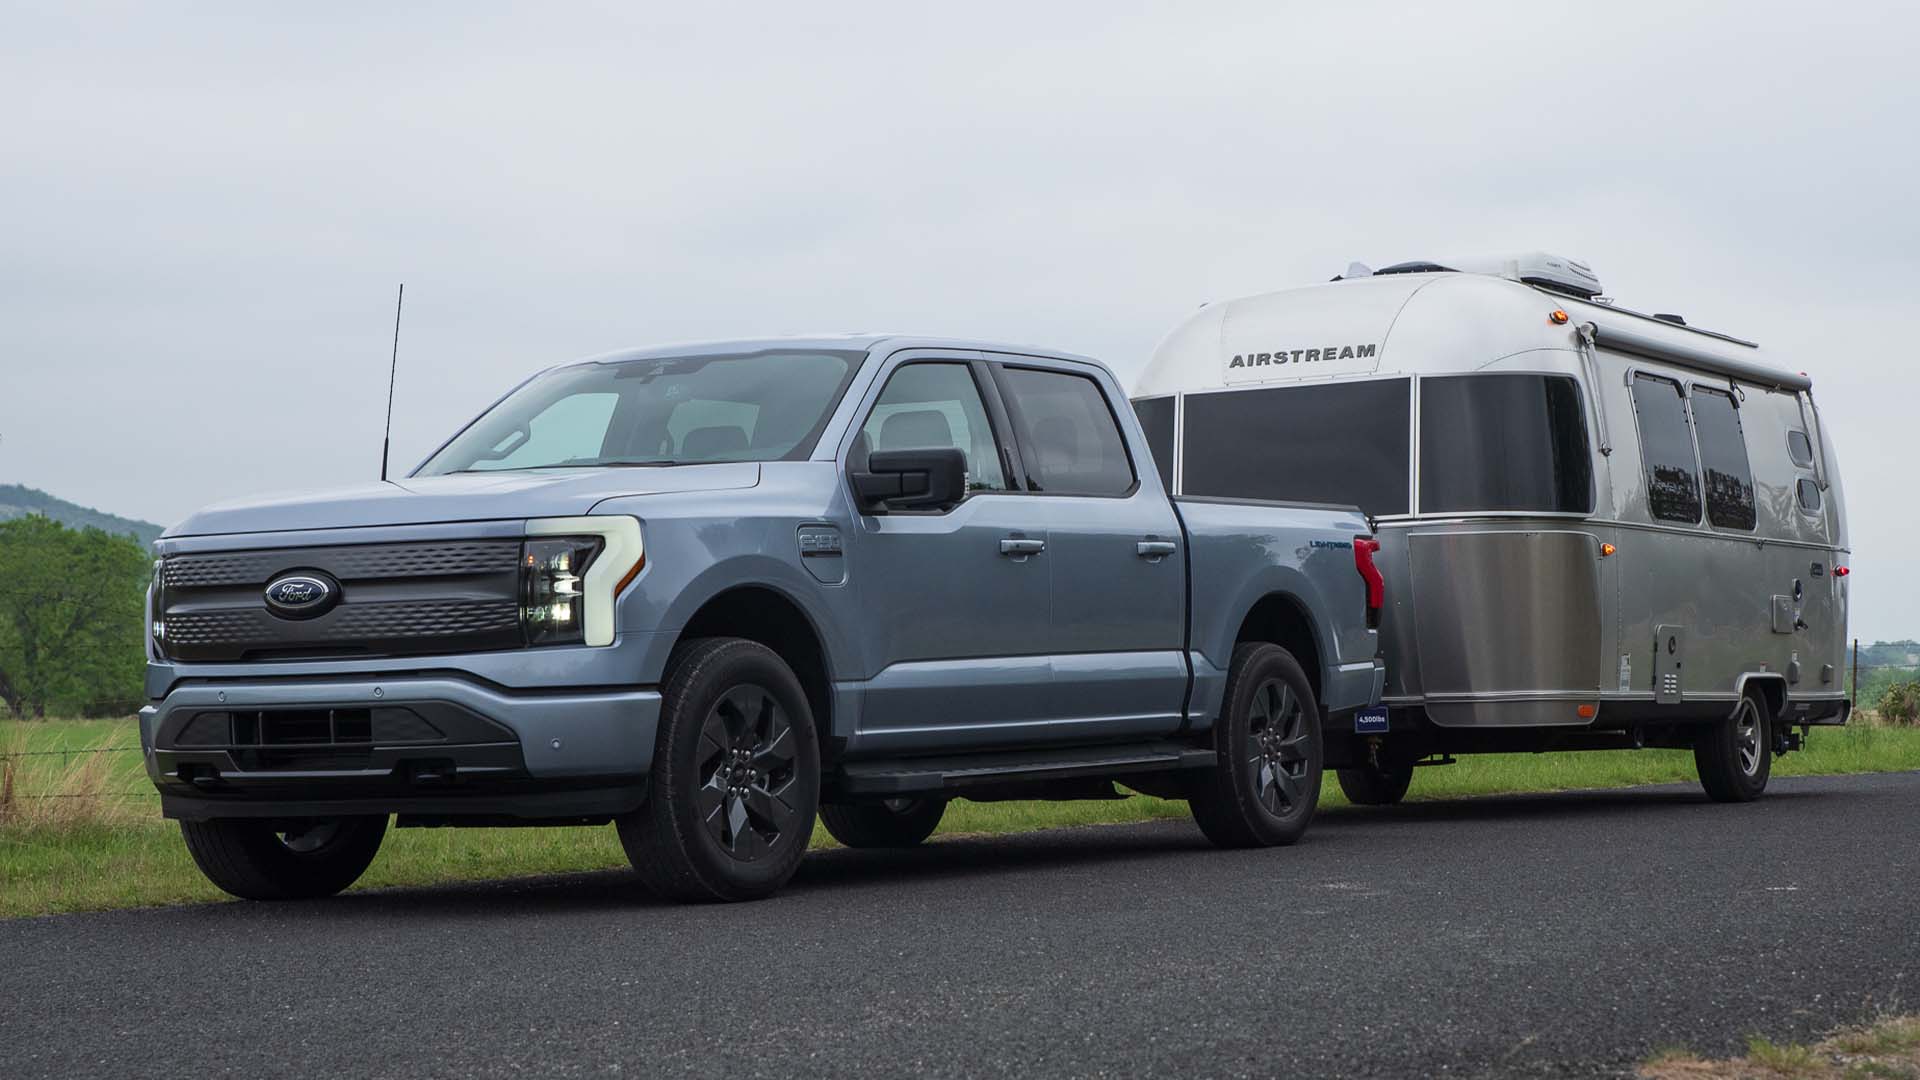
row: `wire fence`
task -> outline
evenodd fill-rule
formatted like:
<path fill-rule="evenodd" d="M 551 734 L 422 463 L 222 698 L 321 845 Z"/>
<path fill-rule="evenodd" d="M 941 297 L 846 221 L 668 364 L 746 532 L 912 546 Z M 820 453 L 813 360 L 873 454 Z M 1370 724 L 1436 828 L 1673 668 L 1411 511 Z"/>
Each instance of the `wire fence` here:
<path fill-rule="evenodd" d="M 13 763 L 25 759 L 60 758 L 66 760 L 92 755 L 113 754 L 140 754 L 143 748 L 137 743 L 120 745 L 29 750 L 0 750 L 0 775 L 12 781 Z M 18 782 L 6 785 L 5 799 L 18 801 L 156 798 L 159 793 L 151 786 L 124 789 L 65 792 L 21 791 Z"/>

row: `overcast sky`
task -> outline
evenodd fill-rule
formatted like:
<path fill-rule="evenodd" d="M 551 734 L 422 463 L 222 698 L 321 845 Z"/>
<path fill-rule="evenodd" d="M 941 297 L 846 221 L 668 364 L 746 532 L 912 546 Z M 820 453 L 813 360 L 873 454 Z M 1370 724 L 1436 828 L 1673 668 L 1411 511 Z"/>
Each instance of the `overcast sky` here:
<path fill-rule="evenodd" d="M 109 511 L 171 524 L 203 503 L 251 492 L 365 480 L 377 473 L 394 285 L 408 284 L 394 431 L 395 463 L 408 468 L 472 413 L 535 367 L 628 345 L 827 329 L 882 329 L 1031 341 L 1098 355 L 1130 378 L 1162 335 L 1202 302 L 1327 279 L 1348 264 L 1542 248 L 1587 260 L 1621 302 L 1760 340 L 1812 374 L 1844 468 L 1854 539 L 1853 630 L 1863 638 L 1920 636 L 1920 574 L 1906 548 L 1920 532 L 1914 261 L 1920 249 L 1920 93 L 1913 52 L 1920 16 L 1897 4 L 1704 5 L 1206 4 L 728 5 L 737 18 L 700 14 L 705 5 L 20 5 L 0 3 L 0 478 Z"/>

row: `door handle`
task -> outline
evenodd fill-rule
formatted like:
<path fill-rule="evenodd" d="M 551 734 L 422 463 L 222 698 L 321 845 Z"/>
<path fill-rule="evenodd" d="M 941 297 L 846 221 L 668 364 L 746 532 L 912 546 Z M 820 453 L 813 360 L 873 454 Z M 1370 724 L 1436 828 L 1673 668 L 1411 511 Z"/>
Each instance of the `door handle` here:
<path fill-rule="evenodd" d="M 1178 546 L 1175 542 L 1167 540 L 1144 539 L 1137 542 L 1136 547 L 1136 552 L 1140 557 L 1152 560 L 1156 560 L 1171 555 L 1176 552 Z"/>
<path fill-rule="evenodd" d="M 999 545 L 1001 555 L 1020 558 L 1041 553 L 1045 547 L 1045 539 L 1009 537 L 1000 540 Z"/>

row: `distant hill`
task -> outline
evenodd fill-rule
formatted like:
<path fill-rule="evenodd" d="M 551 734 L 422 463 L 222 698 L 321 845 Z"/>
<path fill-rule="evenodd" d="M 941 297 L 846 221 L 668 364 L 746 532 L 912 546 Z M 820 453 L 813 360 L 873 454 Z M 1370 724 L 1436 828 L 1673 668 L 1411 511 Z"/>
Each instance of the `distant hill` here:
<path fill-rule="evenodd" d="M 144 544 L 151 545 L 162 533 L 164 527 L 151 523 L 112 515 L 65 501 L 38 490 L 18 485 L 0 485 L 0 521 L 33 514 L 40 514 L 64 525 L 75 528 L 94 527 L 115 534 L 132 534 Z"/>

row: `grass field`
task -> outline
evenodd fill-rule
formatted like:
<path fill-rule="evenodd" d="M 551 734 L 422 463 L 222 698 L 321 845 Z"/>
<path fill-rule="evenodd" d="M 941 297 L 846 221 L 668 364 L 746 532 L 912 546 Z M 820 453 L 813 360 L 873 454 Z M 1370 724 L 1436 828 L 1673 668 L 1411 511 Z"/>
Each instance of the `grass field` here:
<path fill-rule="evenodd" d="M 192 865 L 174 827 L 159 818 L 158 804 L 135 752 L 117 749 L 138 743 L 131 721 L 0 721 L 0 756 L 10 755 L 11 769 L 0 782 L 0 917 L 222 899 Z M 393 830 L 359 888 L 557 873 L 624 866 L 625 861 L 613 829 Z M 1600 788 L 1695 780 L 1691 754 L 1682 750 L 1471 756 L 1452 766 L 1419 769 L 1408 798 L 1426 800 L 1515 792 Z M 1018 832 L 1040 828 L 1187 817 L 1186 804 L 1141 796 L 1125 800 L 1064 803 L 954 803 L 940 829 L 943 834 Z M 1806 750 L 1775 761 L 1775 776 L 1920 770 L 1920 729 L 1880 727 L 1859 723 L 1844 729 L 1814 731 Z M 1329 775 L 1321 806 L 1338 812 L 1347 805 Z M 815 847 L 833 843 L 818 829 Z"/>

